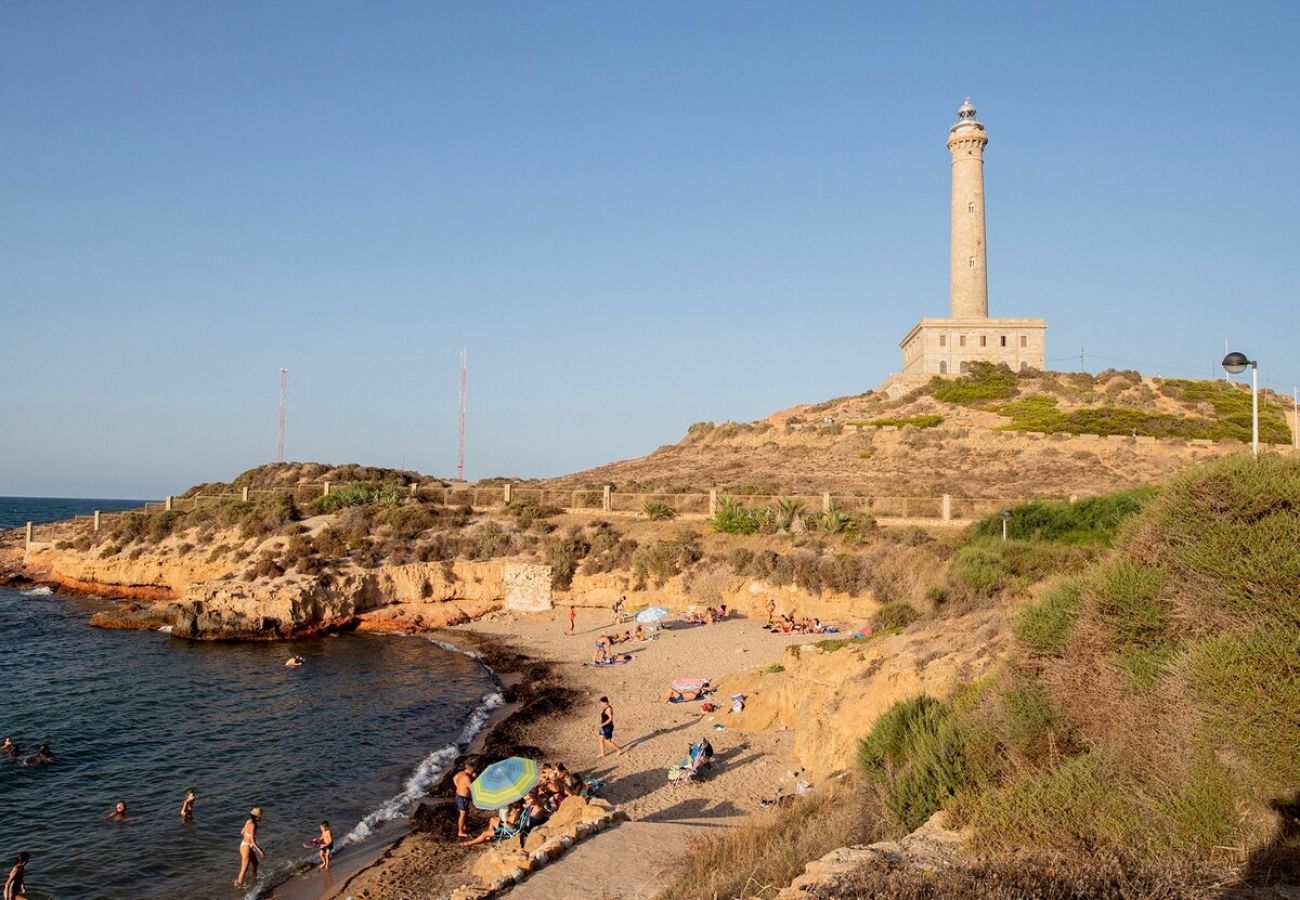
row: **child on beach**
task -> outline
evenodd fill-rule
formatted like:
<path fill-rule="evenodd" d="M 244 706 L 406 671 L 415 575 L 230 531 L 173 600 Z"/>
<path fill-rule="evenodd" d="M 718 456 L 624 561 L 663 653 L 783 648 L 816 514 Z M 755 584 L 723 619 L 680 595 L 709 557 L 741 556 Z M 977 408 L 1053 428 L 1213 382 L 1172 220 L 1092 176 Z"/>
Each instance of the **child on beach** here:
<path fill-rule="evenodd" d="M 570 605 L 568 609 L 568 620 L 566 632 L 568 634 L 574 634 L 575 620 L 576 615 L 574 606 Z"/>
<path fill-rule="evenodd" d="M 320 867 L 323 870 L 328 871 L 334 843 L 334 841 L 328 821 L 322 820 L 320 823 L 320 835 L 315 841 L 319 848 L 319 858 L 321 862 Z"/>

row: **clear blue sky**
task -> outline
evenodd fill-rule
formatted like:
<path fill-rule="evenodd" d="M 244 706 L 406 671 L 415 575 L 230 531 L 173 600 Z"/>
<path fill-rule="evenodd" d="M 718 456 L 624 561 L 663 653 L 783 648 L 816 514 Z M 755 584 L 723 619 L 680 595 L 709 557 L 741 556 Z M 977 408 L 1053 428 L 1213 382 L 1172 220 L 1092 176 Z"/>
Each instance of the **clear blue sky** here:
<path fill-rule="evenodd" d="M 273 459 L 279 367 L 290 368 L 289 458 L 411 467 L 443 476 L 455 472 L 457 345 L 471 348 L 468 476 L 556 474 L 650 451 L 701 419 L 754 419 L 782 407 L 872 389 L 900 364 L 897 342 L 918 317 L 946 312 L 949 166 L 944 140 L 956 106 L 970 94 L 990 132 L 986 169 L 991 311 L 1045 316 L 1049 358 L 1070 357 L 1086 342 L 1090 369 L 1136 367 L 1150 374 L 1210 376 L 1226 338 L 1261 360 L 1261 378 L 1287 391 L 1299 378 L 1300 4 L 784 3 L 33 3 L 0 3 L 0 284 L 5 374 L 0 389 L 0 494 L 153 497 Z"/>

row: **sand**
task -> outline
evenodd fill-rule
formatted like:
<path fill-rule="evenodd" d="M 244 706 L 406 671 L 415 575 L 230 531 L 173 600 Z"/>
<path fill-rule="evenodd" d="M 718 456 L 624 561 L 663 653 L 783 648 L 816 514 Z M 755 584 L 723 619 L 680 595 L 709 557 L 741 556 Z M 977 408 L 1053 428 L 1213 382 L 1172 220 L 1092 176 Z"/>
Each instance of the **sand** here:
<path fill-rule="evenodd" d="M 716 697 L 724 709 L 702 717 L 698 703 L 664 704 L 657 699 L 675 677 L 710 677 L 715 683 L 730 674 L 779 661 L 788 646 L 817 638 L 773 635 L 761 629 L 762 621 L 735 619 L 710 626 L 673 625 L 656 640 L 618 648 L 634 657 L 627 666 L 588 668 L 597 635 L 613 629 L 609 611 L 579 610 L 575 636 L 564 635 L 566 609 L 538 616 L 501 615 L 460 628 L 467 641 L 484 638 L 502 642 L 535 659 L 548 661 L 580 698 L 570 711 L 531 723 L 523 730 L 528 741 L 543 750 L 548 761 L 564 761 L 571 769 L 606 781 L 603 796 L 627 814 L 628 822 L 592 837 L 509 892 L 513 898 L 583 896 L 599 900 L 651 897 L 673 877 L 676 859 L 696 841 L 723 827 L 734 826 L 760 810 L 759 801 L 792 792 L 801 775 L 789 758 L 789 732 L 744 733 L 727 728 L 729 697 Z M 470 882 L 469 871 L 480 848 L 461 849 L 429 834 L 411 834 L 399 842 L 370 867 L 319 896 L 392 900 L 443 895 L 457 884 Z M 716 763 L 699 783 L 673 787 L 666 780 L 666 769 L 685 755 L 690 744 L 706 734 L 716 750 Z M 598 701 L 600 695 L 608 695 L 616 713 L 615 740 L 627 750 L 621 755 L 598 757 Z"/>

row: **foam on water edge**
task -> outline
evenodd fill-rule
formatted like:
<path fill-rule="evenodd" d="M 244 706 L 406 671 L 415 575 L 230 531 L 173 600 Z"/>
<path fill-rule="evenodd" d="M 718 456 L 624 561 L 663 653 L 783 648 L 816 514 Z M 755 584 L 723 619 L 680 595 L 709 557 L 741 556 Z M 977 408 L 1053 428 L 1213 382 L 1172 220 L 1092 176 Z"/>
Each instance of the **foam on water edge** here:
<path fill-rule="evenodd" d="M 408 815 L 432 785 L 442 778 L 459 755 L 465 751 L 490 719 L 492 712 L 505 703 L 504 696 L 499 690 L 484 694 L 479 704 L 471 714 L 457 740 L 432 752 L 421 761 L 403 786 L 403 790 L 367 815 L 350 831 L 336 842 L 336 850 L 369 837 L 383 824 Z M 262 879 L 262 886 L 253 888 L 245 896 L 245 900 L 257 900 L 290 874 L 282 871 L 278 876 Z M 482 661 L 480 654 L 431 638 L 426 639 L 443 649 L 477 660 L 496 679 L 496 673 Z M 311 867 L 313 856 L 304 861 L 294 863 L 292 871 L 303 872 Z"/>
<path fill-rule="evenodd" d="M 51 595 L 54 591 L 48 586 L 40 586 L 35 588 L 20 591 L 21 595 L 30 597 L 39 596 L 44 596 Z"/>

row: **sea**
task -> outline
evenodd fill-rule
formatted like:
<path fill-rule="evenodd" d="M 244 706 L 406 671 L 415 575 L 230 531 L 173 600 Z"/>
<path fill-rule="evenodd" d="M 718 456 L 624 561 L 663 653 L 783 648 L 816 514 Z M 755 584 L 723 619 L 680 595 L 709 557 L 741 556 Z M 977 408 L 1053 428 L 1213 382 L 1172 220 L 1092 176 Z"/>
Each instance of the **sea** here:
<path fill-rule="evenodd" d="M 475 658 L 420 636 L 350 635 L 281 643 L 189 642 L 157 632 L 110 631 L 88 627 L 90 614 L 110 604 L 102 599 L 58 595 L 43 587 L 23 590 L 0 587 L 0 736 L 10 736 L 27 756 L 48 743 L 57 759 L 53 765 L 35 766 L 0 758 L 0 861 L 5 875 L 19 850 L 32 854 L 27 877 L 30 898 L 249 898 L 310 860 L 320 820 L 329 820 L 338 848 L 398 831 L 406 816 L 465 748 L 502 700 L 495 676 Z M 138 501 L 0 498 L 0 527 L 138 505 Z M 258 887 L 235 888 L 240 828 L 254 805 L 264 810 L 258 841 L 267 853 Z M 192 822 L 182 822 L 179 809 L 188 789 L 197 796 Z M 106 819 L 118 800 L 127 803 L 128 822 Z M 283 664 L 293 653 L 305 657 L 305 665 L 290 669 Z"/>

